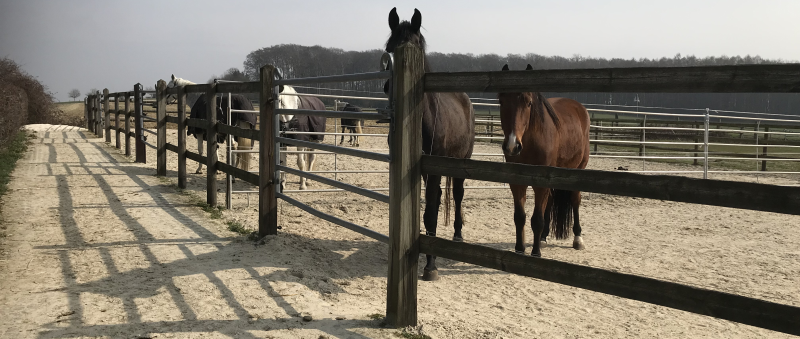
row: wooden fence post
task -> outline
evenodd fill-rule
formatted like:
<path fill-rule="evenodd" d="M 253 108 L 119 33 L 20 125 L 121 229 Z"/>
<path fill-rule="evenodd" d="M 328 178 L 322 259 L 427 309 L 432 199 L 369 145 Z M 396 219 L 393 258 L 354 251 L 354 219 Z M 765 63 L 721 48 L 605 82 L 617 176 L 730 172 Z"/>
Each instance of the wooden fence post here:
<path fill-rule="evenodd" d="M 144 143 L 142 127 L 143 123 L 142 116 L 143 115 L 142 108 L 142 100 L 141 83 L 134 84 L 134 115 L 135 145 L 136 151 L 135 162 L 140 163 L 146 163 L 146 151 Z"/>
<path fill-rule="evenodd" d="M 163 80 L 159 80 L 156 85 L 157 95 L 157 110 L 156 114 L 157 132 L 157 176 L 166 176 L 167 165 L 166 142 L 166 82 Z"/>
<path fill-rule="evenodd" d="M 89 96 L 87 96 L 84 100 L 84 113 L 86 129 L 89 130 L 90 130 L 89 108 Z"/>
<path fill-rule="evenodd" d="M 395 49 L 395 66 L 392 80 L 395 100 L 394 114 L 390 127 L 390 166 L 389 253 L 386 320 L 389 325 L 396 327 L 413 326 L 417 325 L 417 291 L 419 248 L 421 175 L 422 131 L 422 102 L 424 94 L 423 80 L 424 74 L 424 56 L 422 50 L 411 44 L 405 44 Z"/>
<path fill-rule="evenodd" d="M 131 156 L 130 133 L 130 120 L 131 116 L 130 111 L 130 92 L 126 92 L 124 98 L 124 126 L 125 148 L 125 156 Z"/>
<path fill-rule="evenodd" d="M 114 117 L 115 125 L 114 123 L 115 141 L 115 148 L 120 149 L 121 149 L 121 138 L 119 128 L 119 96 L 118 93 L 115 97 L 114 104 Z"/>
<path fill-rule="evenodd" d="M 103 123 L 102 102 L 102 98 L 99 90 L 98 92 L 97 90 L 95 98 L 95 113 L 96 117 L 95 120 L 96 130 L 96 134 L 99 138 L 103 138 L 104 134 L 103 133 Z"/>
<path fill-rule="evenodd" d="M 265 65 L 260 70 L 260 78 L 261 88 L 259 102 L 259 126 L 261 139 L 259 143 L 259 237 L 277 234 L 277 199 L 276 194 L 279 182 L 276 172 L 275 162 L 277 149 L 275 142 L 276 117 L 273 118 L 275 94 L 273 83 L 275 68 L 271 65 Z"/>
<path fill-rule="evenodd" d="M 177 96 L 178 116 L 178 187 L 184 190 L 187 186 L 186 159 L 186 113 L 185 104 L 186 96 L 183 85 L 177 88 L 178 93 L 175 95 Z"/>
<path fill-rule="evenodd" d="M 105 135 L 105 140 L 107 143 L 111 143 L 110 127 L 110 120 L 109 97 L 109 92 L 106 87 L 103 91 L 103 112 L 102 114 L 103 128 Z"/>
<path fill-rule="evenodd" d="M 216 83 L 210 83 L 205 95 L 207 106 L 206 110 L 207 124 L 206 132 L 207 152 L 207 204 L 213 207 L 217 206 L 217 185 L 216 176 L 217 172 L 216 168 L 217 156 L 217 136 L 216 115 L 215 113 L 217 108 L 216 101 Z"/>

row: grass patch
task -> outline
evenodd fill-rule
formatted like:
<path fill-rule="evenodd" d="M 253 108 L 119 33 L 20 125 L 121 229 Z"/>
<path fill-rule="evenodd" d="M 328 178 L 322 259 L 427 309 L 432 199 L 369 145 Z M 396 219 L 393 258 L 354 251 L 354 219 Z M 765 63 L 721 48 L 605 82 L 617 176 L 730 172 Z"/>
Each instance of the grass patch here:
<path fill-rule="evenodd" d="M 20 131 L 15 138 L 11 139 L 7 146 L 0 149 L 0 205 L 2 205 L 2 197 L 7 191 L 11 173 L 14 169 L 18 160 L 23 157 L 29 144 L 28 139 L 31 138 L 25 131 Z M 0 215 L 0 238 L 6 237 L 5 229 L 6 229 L 2 221 L 2 215 Z"/>
<path fill-rule="evenodd" d="M 367 315 L 367 317 L 373 320 L 380 320 L 384 318 L 385 316 L 383 314 L 377 313 L 373 313 L 375 314 L 371 314 Z"/>
<path fill-rule="evenodd" d="M 197 202 L 196 201 L 195 206 L 199 207 L 204 211 L 210 214 L 210 218 L 213 219 L 218 219 L 222 218 L 222 213 L 223 207 L 221 206 L 214 207 L 204 202 Z"/>
<path fill-rule="evenodd" d="M 237 221 L 236 221 L 231 220 L 226 222 L 227 227 L 228 225 L 228 230 L 243 235 L 248 235 L 252 232 L 249 230 L 243 225 Z"/>
<path fill-rule="evenodd" d="M 431 337 L 427 335 L 411 333 L 403 331 L 404 332 L 399 332 L 395 334 L 398 337 L 410 339 L 431 339 Z"/>

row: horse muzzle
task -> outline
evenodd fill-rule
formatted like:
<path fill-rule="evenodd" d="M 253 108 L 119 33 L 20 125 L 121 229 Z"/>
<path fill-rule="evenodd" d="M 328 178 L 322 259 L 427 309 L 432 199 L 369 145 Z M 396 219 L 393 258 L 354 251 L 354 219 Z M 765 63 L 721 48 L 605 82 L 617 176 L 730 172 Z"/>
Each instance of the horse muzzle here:
<path fill-rule="evenodd" d="M 502 148 L 505 156 L 516 156 L 520 154 L 522 149 L 522 145 L 516 136 L 516 134 L 512 132 L 504 140 Z"/>

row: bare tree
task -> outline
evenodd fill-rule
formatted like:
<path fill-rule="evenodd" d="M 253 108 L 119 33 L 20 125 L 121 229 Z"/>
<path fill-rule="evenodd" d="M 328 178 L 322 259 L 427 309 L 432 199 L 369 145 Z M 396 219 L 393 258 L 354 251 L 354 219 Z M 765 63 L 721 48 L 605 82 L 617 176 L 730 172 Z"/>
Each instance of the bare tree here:
<path fill-rule="evenodd" d="M 81 95 L 81 92 L 77 89 L 73 89 L 68 92 L 68 96 L 74 100 Z"/>

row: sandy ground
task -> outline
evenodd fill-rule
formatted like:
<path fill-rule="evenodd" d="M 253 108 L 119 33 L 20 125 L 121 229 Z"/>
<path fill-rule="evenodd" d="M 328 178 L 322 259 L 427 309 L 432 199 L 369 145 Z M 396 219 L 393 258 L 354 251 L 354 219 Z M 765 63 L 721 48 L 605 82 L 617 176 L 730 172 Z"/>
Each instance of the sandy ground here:
<path fill-rule="evenodd" d="M 168 179 L 155 178 L 155 150 L 148 150 L 148 165 L 135 164 L 95 136 L 74 127 L 30 126 L 39 137 L 19 164 L 3 207 L 9 234 L 3 241 L 0 270 L 0 338 L 95 338 L 213 337 L 228 338 L 396 338 L 399 330 L 383 328 L 368 316 L 385 312 L 387 246 L 313 217 L 281 201 L 280 206 L 281 233 L 259 246 L 226 229 L 225 221 L 237 221 L 254 230 L 257 224 L 257 195 L 234 195 L 233 209 L 224 211 L 221 221 L 191 204 L 192 196 L 205 197 L 205 176 L 193 174 L 196 164 L 190 161 L 189 189 L 185 195 L 175 191 L 177 156 L 169 152 Z M 724 208 L 584 193 L 582 216 L 586 251 L 571 250 L 569 240 L 553 241 L 542 249 L 545 257 L 800 306 L 800 217 Z M 779 338 L 788 336 L 744 325 L 473 266 L 439 258 L 440 282 L 419 282 L 419 315 L 421 331 L 435 338 L 519 338 L 646 337 Z M 510 250 L 514 247 L 513 207 L 507 189 L 475 189 L 466 191 L 464 237 L 469 242 Z M 289 193 L 320 210 L 385 233 L 388 225 L 388 206 L 350 193 Z M 715 173 L 711 178 L 791 185 L 800 184 L 800 176 L 746 176 Z M 337 179 L 364 187 L 387 187 L 386 174 L 340 174 Z M 387 170 L 387 164 L 337 155 L 336 168 Z M 641 162 L 592 158 L 589 169 L 641 168 Z M 362 138 L 361 149 L 385 149 L 384 138 Z M 334 169 L 334 156 L 320 155 L 316 170 Z M 647 170 L 691 169 L 695 167 L 647 163 Z M 499 153 L 496 145 L 477 145 L 475 153 Z M 224 205 L 224 176 L 220 175 L 218 201 Z M 450 238 L 453 226 L 440 226 L 439 236 Z M 288 189 L 297 189 L 297 177 L 288 176 Z M 496 185 L 467 180 L 467 186 Z M 236 190 L 255 189 L 239 181 Z M 328 189 L 325 185 L 314 183 L 310 189 Z M 170 143 L 176 143 L 175 131 L 169 131 Z M 187 148 L 196 152 L 195 142 Z"/>

